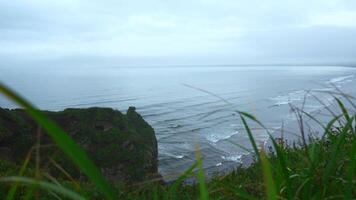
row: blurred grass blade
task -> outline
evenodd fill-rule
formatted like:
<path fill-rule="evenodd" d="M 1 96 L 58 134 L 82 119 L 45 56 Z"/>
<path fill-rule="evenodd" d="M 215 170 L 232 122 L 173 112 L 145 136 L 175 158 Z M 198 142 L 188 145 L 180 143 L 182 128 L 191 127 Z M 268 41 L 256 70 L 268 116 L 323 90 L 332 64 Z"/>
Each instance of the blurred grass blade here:
<path fill-rule="evenodd" d="M 31 185 L 27 188 L 27 189 L 23 198 L 21 199 L 24 200 L 32 200 L 33 198 L 33 194 L 38 188 L 38 184 L 33 184 Z"/>
<path fill-rule="evenodd" d="M 303 191 L 302 193 L 304 187 L 306 187 L 304 186 L 312 180 L 310 178 L 306 178 L 298 187 L 295 192 L 294 198 L 292 199 L 302 199 L 298 197 L 301 195 L 302 195 Z"/>
<path fill-rule="evenodd" d="M 337 121 L 344 115 L 340 115 L 335 117 L 327 124 L 327 125 L 325 129 L 325 131 L 322 137 L 322 139 L 327 135 L 332 132 L 332 128 L 336 121 Z"/>
<path fill-rule="evenodd" d="M 335 98 L 340 108 L 341 109 L 344 116 L 347 122 L 348 121 L 350 120 L 350 117 L 345 106 L 344 105 L 341 101 L 341 100 L 336 97 Z"/>
<path fill-rule="evenodd" d="M 256 144 L 255 140 L 252 134 L 251 130 L 248 125 L 245 119 L 241 113 L 240 115 L 241 119 L 247 132 L 249 139 L 252 145 L 255 152 L 257 158 L 260 163 L 260 158 L 259 151 Z"/>
<path fill-rule="evenodd" d="M 110 186 L 105 180 L 101 174 L 99 170 L 94 164 L 88 157 L 86 153 L 72 140 L 70 136 L 66 133 L 58 126 L 51 120 L 49 119 L 41 112 L 24 99 L 4 85 L 0 83 L 0 93 L 2 93 L 10 99 L 17 103 L 18 105 L 23 107 L 28 114 L 38 123 L 43 127 L 47 134 L 49 134 L 61 150 L 67 154 L 72 160 L 90 179 L 104 194 L 108 199 L 114 199 L 114 194 Z"/>
<path fill-rule="evenodd" d="M 314 117 L 310 114 L 302 110 L 299 111 L 301 112 L 307 116 L 318 124 L 325 130 L 326 128 L 326 126 L 321 122 Z"/>
<path fill-rule="evenodd" d="M 247 152 L 251 154 L 253 154 L 253 151 L 252 151 L 245 147 L 237 143 L 232 141 L 227 141 L 230 143 L 238 147 Z"/>
<path fill-rule="evenodd" d="M 49 191 L 50 194 L 58 200 L 62 200 L 62 198 L 61 198 L 55 193 L 51 191 Z"/>
<path fill-rule="evenodd" d="M 197 168 L 198 168 L 197 176 L 199 184 L 200 195 L 200 199 L 203 200 L 208 200 L 209 198 L 209 194 L 206 185 L 205 177 L 202 164 L 202 159 L 201 152 L 198 146 L 197 145 L 196 149 Z"/>
<path fill-rule="evenodd" d="M 310 145 L 311 147 L 309 149 L 309 153 L 308 151 L 310 159 L 312 165 L 311 169 L 314 169 L 315 167 L 316 162 L 318 158 L 316 149 L 316 145 L 315 143 L 311 143 Z"/>
<path fill-rule="evenodd" d="M 346 99 L 354 109 L 356 109 L 356 105 L 355 104 L 352 100 L 355 100 L 355 97 L 352 96 L 347 94 L 338 87 L 336 85 L 332 84 L 337 91 L 338 91 L 338 95 L 340 95 Z"/>
<path fill-rule="evenodd" d="M 248 113 L 241 111 L 237 111 L 240 115 L 240 116 L 242 115 L 250 119 L 258 124 L 263 128 L 269 133 L 268 129 L 254 116 Z"/>
<path fill-rule="evenodd" d="M 254 116 L 248 113 L 240 111 L 236 111 L 239 113 L 245 127 L 249 136 L 250 141 L 254 148 L 254 150 L 257 156 L 261 155 L 260 154 L 259 152 L 256 144 L 251 131 L 243 116 L 244 116 L 250 119 L 258 124 L 263 128 L 264 128 L 269 136 L 276 151 L 278 159 L 279 163 L 278 161 L 279 166 L 282 171 L 283 177 L 286 182 L 287 186 L 287 192 L 289 197 L 293 196 L 292 195 L 291 190 L 291 184 L 289 178 L 289 173 L 287 169 L 285 155 L 284 157 L 283 151 L 279 146 L 266 127 Z M 273 183 L 274 187 L 274 193 L 276 193 L 276 188 L 275 183 Z M 261 157 L 257 159 L 261 160 Z"/>
<path fill-rule="evenodd" d="M 290 174 L 287 167 L 286 157 L 284 154 L 284 150 L 282 145 L 282 147 L 279 146 L 274 138 L 270 135 L 269 136 L 276 151 L 278 160 L 279 167 L 282 172 L 283 178 L 286 183 L 287 197 L 288 195 L 289 199 L 292 199 L 292 192 L 291 187 Z M 277 172 L 279 172 L 278 169 Z M 283 143 L 281 144 L 283 145 Z"/>
<path fill-rule="evenodd" d="M 356 164 L 356 140 L 354 135 L 353 138 L 354 136 L 351 150 L 349 154 L 350 165 L 349 163 L 348 167 L 348 170 L 347 175 L 348 183 L 346 189 L 346 199 L 352 199 L 352 191 L 354 183 L 353 184 L 353 179 L 355 174 Z"/>
<path fill-rule="evenodd" d="M 224 102 L 228 105 L 232 105 L 229 101 L 222 97 L 212 92 L 205 90 L 201 88 L 196 87 L 188 84 L 183 83 L 181 84 L 187 87 L 191 88 L 204 93 L 211 95 L 219 99 Z"/>
<path fill-rule="evenodd" d="M 64 169 L 54 160 L 51 158 L 49 158 L 50 163 L 66 176 L 70 181 L 72 183 L 73 183 L 76 189 L 76 190 L 81 191 L 82 191 L 82 188 L 81 188 L 79 183 Z"/>
<path fill-rule="evenodd" d="M 152 193 L 153 198 L 151 199 L 155 200 L 158 200 L 159 199 L 158 194 L 158 188 L 157 187 L 158 186 L 154 187 L 153 194 Z"/>
<path fill-rule="evenodd" d="M 18 176 L 23 176 L 24 173 L 26 169 L 32 154 L 33 148 L 31 148 L 27 154 L 25 160 L 20 169 Z M 12 200 L 14 197 L 17 190 L 18 184 L 19 183 L 14 183 L 16 184 L 13 184 L 10 190 L 7 195 L 6 200 Z"/>
<path fill-rule="evenodd" d="M 263 171 L 264 183 L 265 183 L 267 199 L 270 200 L 277 200 L 277 196 L 276 187 L 273 178 L 273 176 L 269 161 L 268 160 L 264 151 L 261 151 L 260 155 L 261 159 L 262 171 Z"/>
<path fill-rule="evenodd" d="M 178 187 L 179 187 L 188 176 L 192 174 L 193 170 L 197 167 L 198 163 L 194 163 L 191 167 L 184 172 L 172 185 L 173 186 L 170 186 L 168 193 L 168 195 L 172 196 L 173 192 L 176 192 Z"/>
<path fill-rule="evenodd" d="M 52 191 L 72 199 L 77 200 L 85 200 L 85 198 L 74 192 L 65 188 L 48 182 L 42 181 L 40 181 L 33 179 L 25 177 L 3 177 L 5 178 L 0 178 L 0 182 L 19 183 L 27 185 L 36 185 L 46 190 Z"/>
<path fill-rule="evenodd" d="M 238 188 L 233 191 L 233 192 L 237 194 L 237 196 L 241 197 L 242 199 L 253 200 L 257 200 L 257 198 L 256 198 L 249 193 L 242 189 L 242 188 Z"/>
<path fill-rule="evenodd" d="M 327 164 L 323 178 L 324 186 L 326 189 L 328 186 L 328 181 L 331 176 L 332 173 L 335 168 L 338 155 L 342 148 L 342 144 L 344 144 L 347 134 L 348 130 L 352 129 L 352 125 L 354 118 L 353 116 L 352 118 L 348 120 L 348 121 L 339 134 L 340 134 L 336 142 L 332 145 L 331 149 L 330 158 Z"/>

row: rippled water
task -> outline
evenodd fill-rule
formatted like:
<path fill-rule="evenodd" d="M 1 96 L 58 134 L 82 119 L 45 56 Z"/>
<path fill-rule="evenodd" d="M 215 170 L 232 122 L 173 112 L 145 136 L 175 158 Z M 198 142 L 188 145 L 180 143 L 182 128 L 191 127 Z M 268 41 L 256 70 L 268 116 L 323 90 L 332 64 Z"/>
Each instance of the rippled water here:
<path fill-rule="evenodd" d="M 324 91 L 333 90 L 333 84 L 351 93 L 355 93 L 356 73 L 355 68 L 335 67 L 287 66 L 283 67 L 262 66 L 258 67 L 222 67 L 159 67 L 141 68 L 135 67 L 70 69 L 30 70 L 20 71 L 12 69 L 0 69 L 0 80 L 10 85 L 33 102 L 42 109 L 59 110 L 70 107 L 83 107 L 100 106 L 111 107 L 124 111 L 131 105 L 136 106 L 138 111 L 155 129 L 159 145 L 159 170 L 165 176 L 182 172 L 194 162 L 194 151 L 196 144 L 200 145 L 204 158 L 204 164 L 206 168 L 222 167 L 230 163 L 238 163 L 245 152 L 234 143 L 250 148 L 248 139 L 234 110 L 242 110 L 254 114 L 270 128 L 279 128 L 284 120 L 293 120 L 288 104 L 302 104 L 305 94 L 305 90 L 313 90 Z M 320 109 L 320 104 L 315 100 L 308 100 L 305 107 L 310 111 Z M 254 135 L 257 140 L 262 142 L 266 140 L 267 136 L 265 132 L 256 128 Z M 326 103 L 331 101 L 330 97 L 321 92 L 315 94 Z M 11 103 L 0 97 L 0 107 L 14 107 Z"/>

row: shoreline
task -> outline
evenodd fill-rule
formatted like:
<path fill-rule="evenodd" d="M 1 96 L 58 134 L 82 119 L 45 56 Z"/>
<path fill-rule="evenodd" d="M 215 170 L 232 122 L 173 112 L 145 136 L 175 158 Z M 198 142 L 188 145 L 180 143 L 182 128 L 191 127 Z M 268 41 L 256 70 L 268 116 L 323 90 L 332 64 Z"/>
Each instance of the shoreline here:
<path fill-rule="evenodd" d="M 250 167 L 255 161 L 254 154 L 247 153 L 249 154 L 241 154 L 240 162 L 229 161 L 225 161 L 222 165 L 218 166 L 212 166 L 204 168 L 205 178 L 209 181 L 217 177 L 223 177 L 229 174 L 239 168 L 245 169 Z M 300 135 L 296 135 L 296 133 L 300 134 L 300 128 L 297 119 L 294 119 L 284 124 L 284 126 L 271 131 L 271 135 L 276 139 L 280 139 L 282 128 L 283 128 L 284 134 L 283 143 L 291 146 L 294 144 L 299 147 L 302 141 Z M 335 113 L 341 114 L 339 108 L 335 105 L 336 101 L 334 100 L 331 104 L 327 106 L 308 113 L 309 114 L 319 120 L 319 119 L 326 123 L 330 121 L 334 117 L 331 115 L 326 115 L 330 110 Z M 310 119 L 308 116 L 304 115 L 303 125 L 309 129 L 304 132 L 311 133 L 310 135 L 314 137 L 321 138 L 321 135 L 317 135 L 316 133 L 324 133 L 324 129 L 316 122 Z M 163 179 L 166 184 L 169 184 L 175 181 L 182 174 L 177 174 L 170 176 L 163 176 Z M 273 149 L 272 141 L 268 138 L 264 144 L 264 148 L 268 151 Z M 195 176 L 191 178 L 187 178 L 185 182 L 187 184 L 195 184 L 197 180 L 196 180 Z M 309 135 L 306 135 L 306 139 L 308 140 Z M 204 163 L 204 157 L 203 160 Z"/>

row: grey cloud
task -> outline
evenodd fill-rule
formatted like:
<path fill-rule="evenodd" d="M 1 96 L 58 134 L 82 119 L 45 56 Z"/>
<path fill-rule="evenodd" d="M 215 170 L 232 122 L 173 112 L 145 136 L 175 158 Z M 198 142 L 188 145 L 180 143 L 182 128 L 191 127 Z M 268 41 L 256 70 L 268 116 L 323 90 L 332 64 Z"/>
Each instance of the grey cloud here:
<path fill-rule="evenodd" d="M 356 3 L 344 0 L 314 0 L 310 1 L 292 0 L 265 1 L 253 0 L 248 2 L 232 0 L 200 0 L 194 1 L 182 0 L 178 1 L 168 0 L 94 1 L 75 0 L 49 1 L 34 0 L 30 1 L 8 1 L 0 0 L 0 46 L 5 47 L 0 50 L 0 60 L 13 57 L 22 59 L 35 58 L 41 61 L 64 59 L 76 57 L 82 60 L 86 57 L 97 58 L 97 60 L 109 59 L 113 62 L 121 63 L 133 63 L 136 57 L 151 63 L 184 61 L 194 63 L 204 60 L 208 62 L 272 62 L 286 60 L 294 61 L 299 60 L 353 60 L 352 54 L 356 51 L 354 31 L 355 25 L 349 22 L 341 23 L 347 16 L 356 17 Z M 335 20 L 329 20 L 323 16 L 335 17 Z M 346 12 L 345 16 L 336 16 Z"/>

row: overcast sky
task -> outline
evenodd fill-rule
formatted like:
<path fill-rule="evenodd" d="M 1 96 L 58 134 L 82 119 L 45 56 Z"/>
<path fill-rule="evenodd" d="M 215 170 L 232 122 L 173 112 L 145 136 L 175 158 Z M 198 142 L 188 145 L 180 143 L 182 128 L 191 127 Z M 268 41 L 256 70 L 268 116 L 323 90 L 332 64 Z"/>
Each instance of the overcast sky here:
<path fill-rule="evenodd" d="M 247 1 L 233 0 L 104 0 L 97 1 L 89 0 L 0 0 L 0 60 L 4 64 L 33 61 L 62 65 L 70 63 L 102 63 L 118 65 L 163 64 L 234 64 L 257 63 L 298 63 L 323 62 L 328 63 L 356 61 L 356 0 L 251 0 Z"/>

